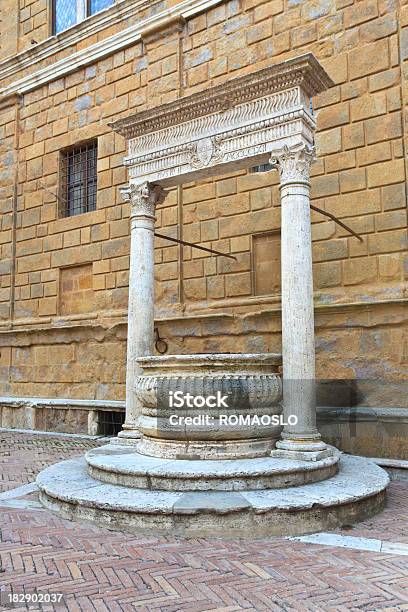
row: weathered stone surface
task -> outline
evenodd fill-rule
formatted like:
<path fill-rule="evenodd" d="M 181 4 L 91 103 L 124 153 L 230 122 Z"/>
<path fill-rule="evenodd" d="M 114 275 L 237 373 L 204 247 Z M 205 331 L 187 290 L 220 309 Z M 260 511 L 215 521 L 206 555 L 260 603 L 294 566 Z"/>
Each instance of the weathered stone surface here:
<path fill-rule="evenodd" d="M 143 372 L 134 380 L 134 393 L 141 405 L 141 415 L 138 421 L 138 429 L 144 435 L 138 446 L 139 452 L 160 457 L 175 458 L 184 454 L 203 459 L 214 459 L 263 456 L 272 447 L 281 430 L 279 423 L 273 425 L 272 416 L 279 420 L 282 387 L 279 371 L 282 356 L 273 354 L 203 354 L 148 357 L 136 359 Z M 186 408 L 178 409 L 170 404 L 170 398 L 176 391 L 202 398 L 222 396 L 222 406 L 208 406 L 190 407 L 187 415 L 200 421 L 189 423 L 177 420 L 185 415 Z M 264 418 L 271 421 L 262 425 L 221 422 L 220 414 L 227 418 Z M 172 423 L 171 418 L 176 418 L 176 422 Z"/>
<path fill-rule="evenodd" d="M 286 488 L 323 480 L 336 474 L 339 457 L 339 452 L 318 462 L 300 461 L 267 457 L 239 460 L 195 460 L 159 458 L 140 454 L 133 449 L 124 449 L 115 443 L 86 453 L 86 458 L 88 473 L 97 480 L 112 484 L 124 485 L 128 487 L 177 491 L 181 490 L 208 491 L 230 491 L 278 488 Z"/>
<path fill-rule="evenodd" d="M 381 509 L 384 503 L 384 492 L 389 480 L 387 473 L 369 460 L 357 457 L 342 456 L 338 475 L 323 482 L 281 490 L 226 492 L 176 492 L 135 489 L 99 483 L 86 474 L 84 459 L 69 460 L 47 468 L 36 477 L 42 503 L 65 518 L 90 521 L 107 526 L 132 532 L 155 530 L 162 533 L 169 533 L 195 537 L 206 534 L 227 537 L 258 537 L 270 535 L 294 535 L 325 530 L 362 519 L 372 515 Z"/>

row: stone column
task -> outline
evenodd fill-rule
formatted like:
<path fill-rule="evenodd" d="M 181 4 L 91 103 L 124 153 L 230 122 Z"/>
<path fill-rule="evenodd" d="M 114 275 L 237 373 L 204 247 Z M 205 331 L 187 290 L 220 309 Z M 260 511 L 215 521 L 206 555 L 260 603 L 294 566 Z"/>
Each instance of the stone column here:
<path fill-rule="evenodd" d="M 314 313 L 313 298 L 312 254 L 310 207 L 310 168 L 314 155 L 313 149 L 304 143 L 290 148 L 286 146 L 272 156 L 271 163 L 278 167 L 280 174 L 281 210 L 282 339 L 284 416 L 286 422 L 295 416 L 298 423 L 286 425 L 272 455 L 280 457 L 308 460 L 317 460 L 331 455 L 331 451 L 322 440 L 316 426 Z"/>
<path fill-rule="evenodd" d="M 152 355 L 154 351 L 154 229 L 156 205 L 164 199 L 164 193 L 161 187 L 147 182 L 140 185 L 130 185 L 130 188 L 122 190 L 122 196 L 131 203 L 130 226 L 130 260 L 129 283 L 127 347 L 126 387 L 126 419 L 122 430 L 118 435 L 122 442 L 129 442 L 140 437 L 137 427 L 138 418 L 141 412 L 141 406 L 134 392 L 135 378 L 140 374 L 140 369 L 135 360 L 139 357 Z"/>

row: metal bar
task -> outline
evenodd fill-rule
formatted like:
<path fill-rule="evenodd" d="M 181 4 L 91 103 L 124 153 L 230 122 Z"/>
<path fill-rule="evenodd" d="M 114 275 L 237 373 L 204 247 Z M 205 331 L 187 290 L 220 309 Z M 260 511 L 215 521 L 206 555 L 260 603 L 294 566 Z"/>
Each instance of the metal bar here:
<path fill-rule="evenodd" d="M 83 164 L 83 193 L 82 212 L 88 212 L 88 155 L 89 151 L 88 146 L 85 146 L 82 152 L 83 160 L 82 158 Z"/>
<path fill-rule="evenodd" d="M 156 232 L 155 231 L 154 235 L 160 238 L 162 238 L 170 241 L 188 246 L 220 256 L 226 257 L 237 261 L 235 257 L 229 254 L 222 253 L 212 249 L 194 244 L 193 243 L 163 235 Z"/>
<path fill-rule="evenodd" d="M 359 235 L 353 230 L 333 215 L 315 206 L 310 204 L 310 208 L 315 211 L 320 213 L 323 215 L 328 217 L 334 221 L 344 229 L 350 233 L 362 242 L 363 242 L 363 238 Z"/>

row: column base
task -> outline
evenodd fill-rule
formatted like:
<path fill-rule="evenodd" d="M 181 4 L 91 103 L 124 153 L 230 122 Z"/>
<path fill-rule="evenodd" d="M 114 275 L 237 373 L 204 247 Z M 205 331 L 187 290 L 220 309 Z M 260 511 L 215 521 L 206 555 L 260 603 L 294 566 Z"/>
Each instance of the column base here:
<path fill-rule="evenodd" d="M 273 457 L 283 459 L 289 459 L 299 461 L 310 461 L 314 462 L 331 457 L 333 453 L 330 449 L 319 451 L 299 451 L 291 450 L 275 449 L 271 451 L 270 456 Z"/>
<path fill-rule="evenodd" d="M 139 442 L 142 436 L 138 429 L 124 429 L 119 432 L 117 437 L 114 442 L 118 444 L 128 445 L 132 445 L 136 446 Z"/>
<path fill-rule="evenodd" d="M 286 439 L 277 441 L 275 449 L 271 451 L 271 457 L 308 461 L 318 461 L 333 456 L 333 450 L 322 441 L 318 440 L 314 441 L 295 441 Z"/>

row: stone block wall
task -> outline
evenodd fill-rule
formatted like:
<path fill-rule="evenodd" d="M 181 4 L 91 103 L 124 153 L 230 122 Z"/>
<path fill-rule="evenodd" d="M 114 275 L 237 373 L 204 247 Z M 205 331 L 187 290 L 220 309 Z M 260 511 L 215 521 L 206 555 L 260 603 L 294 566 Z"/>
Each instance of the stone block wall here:
<path fill-rule="evenodd" d="M 120 200 L 119 187 L 126 184 L 125 141 L 108 127 L 111 121 L 303 53 L 313 52 L 334 79 L 336 85 L 313 101 L 318 127 L 316 142 L 318 157 L 312 172 L 312 204 L 339 217 L 362 237 L 362 243 L 319 212 L 312 214 L 318 372 L 320 379 L 404 379 L 408 360 L 407 313 L 406 125 L 408 37 L 408 5 L 394 0 L 267 0 L 230 0 L 183 21 L 172 20 L 158 31 L 145 30 L 142 39 L 34 88 L 20 97 L 0 100 L 0 251 L 0 349 L 1 395 L 112 399 L 124 398 L 126 319 L 129 254 L 129 207 Z M 277 270 L 279 263 L 275 247 L 261 249 L 262 240 L 273 245 L 279 240 L 280 208 L 277 172 L 240 171 L 172 190 L 157 211 L 157 232 L 235 255 L 236 262 L 156 238 L 156 316 L 160 334 L 167 340 L 170 352 L 280 351 L 279 272 L 266 281 L 267 270 Z M 54 62 L 100 42 L 170 6 L 167 2 L 143 5 L 125 20 L 115 22 L 116 13 L 132 3 L 117 3 L 103 29 L 96 15 L 60 37 L 54 57 L 45 60 L 40 53 L 46 46 L 42 0 L 34 0 L 20 18 L 20 49 L 26 49 L 27 37 L 35 36 L 39 48 L 26 51 L 34 63 L 11 74 L 12 59 L 0 64 L 1 88 Z M 67 218 L 61 217 L 60 188 L 60 154 L 70 146 L 94 140 L 98 143 L 98 183 L 96 211 Z M 391 394 L 365 393 L 360 400 L 364 405 L 399 405 L 400 399 Z M 30 30 L 37 15 L 38 30 Z"/>

